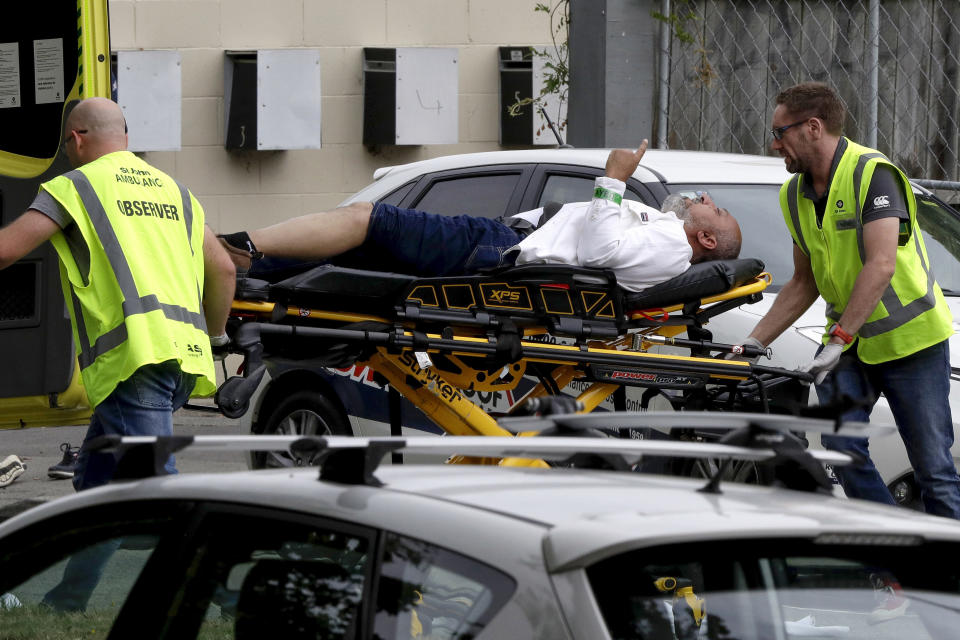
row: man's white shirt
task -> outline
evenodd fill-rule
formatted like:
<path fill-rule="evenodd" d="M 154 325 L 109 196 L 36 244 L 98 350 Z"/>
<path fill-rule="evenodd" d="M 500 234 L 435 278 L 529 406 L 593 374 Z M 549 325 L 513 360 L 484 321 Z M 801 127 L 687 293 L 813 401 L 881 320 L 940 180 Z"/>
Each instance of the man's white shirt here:
<path fill-rule="evenodd" d="M 672 212 L 664 213 L 636 201 L 623 200 L 622 206 L 604 198 L 595 198 L 591 201 L 566 204 L 556 214 L 512 249 L 520 251 L 515 264 L 546 263 L 613 269 L 620 286 L 629 291 L 640 291 L 678 275 L 689 269 L 692 251 L 681 220 Z M 597 177 L 595 186 L 623 195 L 626 183 L 609 177 Z M 515 215 L 535 224 L 539 220 L 543 210 L 539 209 Z"/>

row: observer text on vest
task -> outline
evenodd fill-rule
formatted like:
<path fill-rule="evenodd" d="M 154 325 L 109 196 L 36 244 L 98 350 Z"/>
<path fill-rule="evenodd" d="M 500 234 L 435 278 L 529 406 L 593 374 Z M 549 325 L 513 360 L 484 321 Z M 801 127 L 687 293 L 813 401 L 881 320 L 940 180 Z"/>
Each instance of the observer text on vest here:
<path fill-rule="evenodd" d="M 179 220 L 179 213 L 176 205 L 166 203 L 143 201 L 116 200 L 119 211 L 124 215 L 129 216 L 142 216 L 162 218 L 173 220 Z"/>

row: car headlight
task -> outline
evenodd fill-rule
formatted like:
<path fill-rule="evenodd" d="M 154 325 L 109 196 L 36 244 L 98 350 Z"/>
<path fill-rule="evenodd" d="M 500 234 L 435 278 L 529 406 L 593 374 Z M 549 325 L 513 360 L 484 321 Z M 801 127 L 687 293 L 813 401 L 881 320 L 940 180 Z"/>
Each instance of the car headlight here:
<path fill-rule="evenodd" d="M 822 344 L 822 338 L 824 330 L 823 327 L 815 326 L 810 326 L 808 327 L 800 327 L 796 329 L 796 332 L 802 336 L 817 344 Z"/>

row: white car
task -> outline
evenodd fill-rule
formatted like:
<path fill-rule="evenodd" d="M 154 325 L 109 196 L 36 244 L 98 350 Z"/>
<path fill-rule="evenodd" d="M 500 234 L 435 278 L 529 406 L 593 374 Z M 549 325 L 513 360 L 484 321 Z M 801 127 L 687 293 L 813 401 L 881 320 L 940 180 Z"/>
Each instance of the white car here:
<path fill-rule="evenodd" d="M 588 199 L 595 176 L 602 175 L 609 149 L 539 149 L 446 156 L 375 171 L 374 182 L 343 202 L 377 201 L 439 213 L 495 217 L 538 208 L 549 202 L 570 202 Z M 738 218 L 744 235 L 741 256 L 761 258 L 774 279 L 761 302 L 723 313 L 707 326 L 716 342 L 736 343 L 744 339 L 775 298 L 777 290 L 792 276 L 792 242 L 783 222 L 778 201 L 779 188 L 789 176 L 780 158 L 706 152 L 649 150 L 628 184 L 626 196 L 657 207 L 668 194 L 705 191 Z M 323 433 L 381 435 L 388 432 L 387 402 L 373 373 L 359 368 L 311 370 L 293 362 L 274 362 L 242 425 L 251 433 Z M 918 186 L 919 217 L 931 263 L 956 318 L 960 316 L 960 213 Z M 824 304 L 821 299 L 774 343 L 771 365 L 793 369 L 813 356 L 825 323 Z M 872 443 L 872 458 L 900 504 L 915 504 L 919 501 L 904 448 L 896 437 Z M 474 393 L 475 399 L 491 412 L 505 411 L 515 399 L 508 393 Z M 405 402 L 404 425 L 415 430 L 440 431 Z M 960 419 L 960 378 L 953 378 L 951 398 L 955 419 Z M 893 422 L 882 397 L 873 414 L 874 421 Z M 952 361 L 960 363 L 960 346 L 953 337 Z M 254 465 L 287 462 L 260 456 Z M 953 448 L 954 458 L 960 458 L 960 443 Z"/>
<path fill-rule="evenodd" d="M 604 438 L 463 436 L 375 441 L 353 437 L 301 440 L 294 448 L 326 456 L 317 467 L 127 479 L 40 505 L 0 524 L 0 638 L 120 638 L 189 640 L 193 638 L 379 640 L 560 640 L 736 638 L 740 640 L 811 637 L 870 639 L 950 640 L 960 625 L 960 570 L 950 559 L 960 554 L 960 523 L 815 491 L 724 483 L 705 492 L 705 480 L 589 468 L 544 468 L 461 465 L 376 465 L 389 450 L 563 459 L 572 453 L 663 454 L 662 443 Z M 669 442 L 673 454 L 767 458 L 775 433 L 768 432 L 756 447 Z M 136 438 L 140 463 L 166 459 L 151 447 L 166 444 L 229 448 L 231 437 Z M 125 458 L 117 468 L 143 477 Z M 79 572 L 80 581 L 65 581 L 79 567 L 103 570 Z M 254 446 L 279 446 L 258 435 Z M 593 421 L 610 413 L 573 417 Z M 821 463 L 839 454 L 821 451 Z"/>

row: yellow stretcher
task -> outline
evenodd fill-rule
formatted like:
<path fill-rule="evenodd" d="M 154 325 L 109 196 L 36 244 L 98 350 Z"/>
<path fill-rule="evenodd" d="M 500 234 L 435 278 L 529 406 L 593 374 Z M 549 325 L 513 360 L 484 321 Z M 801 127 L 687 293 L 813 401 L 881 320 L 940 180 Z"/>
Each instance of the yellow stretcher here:
<path fill-rule="evenodd" d="M 582 412 L 590 412 L 618 390 L 629 386 L 646 388 L 646 395 L 667 394 L 676 408 L 770 411 L 771 397 L 788 408 L 803 403 L 799 373 L 721 357 L 742 347 L 714 343 L 704 325 L 715 316 L 737 306 L 758 301 L 770 280 L 759 260 L 742 259 L 699 264 L 674 279 L 636 294 L 620 290 L 611 271 L 551 265 L 528 265 L 482 275 L 430 278 L 357 270 L 324 265 L 275 283 L 240 277 L 230 325 L 233 349 L 244 354 L 243 376 L 230 377 L 217 392 L 216 403 L 229 418 L 242 416 L 265 370 L 264 359 L 272 356 L 313 360 L 320 366 L 367 365 L 450 435 L 510 436 L 491 416 L 464 396 L 463 391 L 512 391 L 525 374 L 540 381 L 522 400 L 557 394 L 575 378 L 587 383 L 578 399 Z M 679 347 L 668 353 L 650 351 L 655 346 Z M 747 347 L 743 356 L 761 355 L 761 351 Z"/>

